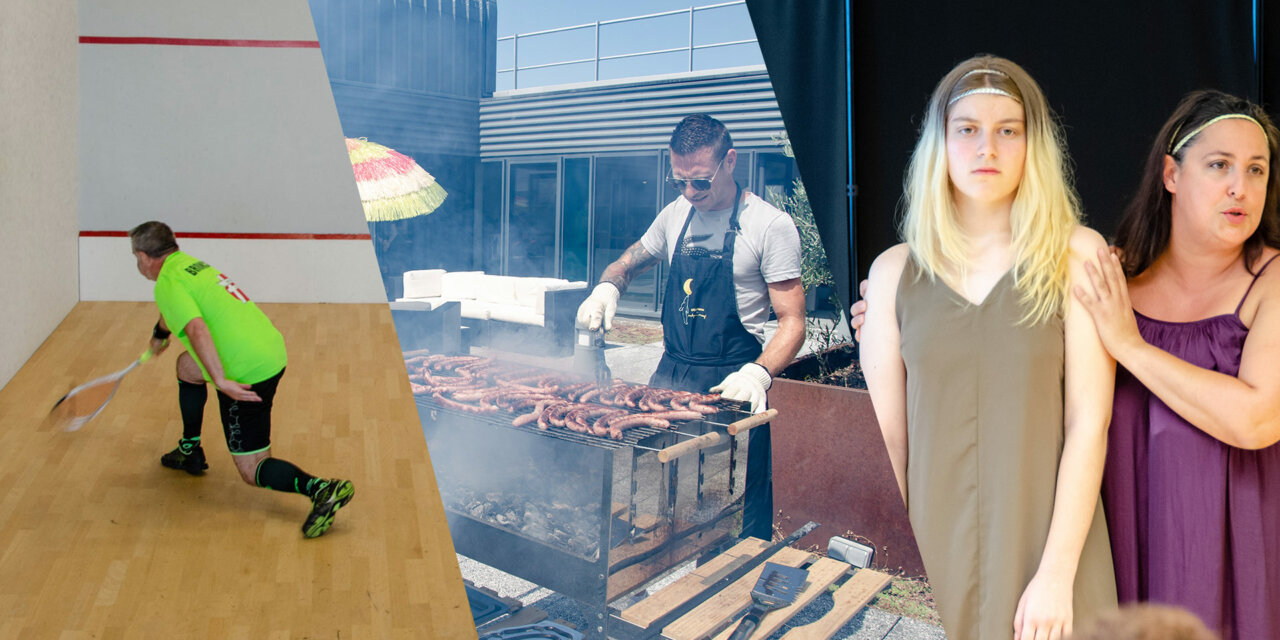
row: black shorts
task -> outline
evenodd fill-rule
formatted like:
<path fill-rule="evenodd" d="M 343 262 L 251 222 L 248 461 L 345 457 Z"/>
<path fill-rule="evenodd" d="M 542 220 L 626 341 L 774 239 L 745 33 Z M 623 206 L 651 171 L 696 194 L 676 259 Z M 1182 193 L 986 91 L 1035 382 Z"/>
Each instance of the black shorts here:
<path fill-rule="evenodd" d="M 242 402 L 231 398 L 219 390 L 217 393 L 224 433 L 229 450 L 234 455 L 245 455 L 258 453 L 270 447 L 271 412 L 275 393 L 279 382 L 284 372 L 283 368 L 278 374 L 261 382 L 252 385 L 251 390 L 262 398 L 261 402 Z"/>

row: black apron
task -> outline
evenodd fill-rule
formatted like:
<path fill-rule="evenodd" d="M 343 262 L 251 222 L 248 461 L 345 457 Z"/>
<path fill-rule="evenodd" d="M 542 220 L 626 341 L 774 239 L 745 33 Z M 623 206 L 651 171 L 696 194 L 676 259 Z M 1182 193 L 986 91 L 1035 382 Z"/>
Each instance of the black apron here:
<path fill-rule="evenodd" d="M 744 327 L 739 316 L 733 274 L 733 259 L 736 237 L 740 230 L 737 222 L 742 190 L 736 187 L 734 204 L 725 235 L 723 249 L 718 252 L 686 246 L 686 234 L 696 210 L 691 206 L 673 251 L 661 315 L 664 334 L 664 353 L 649 382 L 651 386 L 704 393 L 745 364 L 753 361 L 763 352 L 759 340 Z M 743 535 L 769 540 L 772 536 L 771 446 L 768 425 L 762 425 L 749 431 L 746 484 L 744 499 Z"/>

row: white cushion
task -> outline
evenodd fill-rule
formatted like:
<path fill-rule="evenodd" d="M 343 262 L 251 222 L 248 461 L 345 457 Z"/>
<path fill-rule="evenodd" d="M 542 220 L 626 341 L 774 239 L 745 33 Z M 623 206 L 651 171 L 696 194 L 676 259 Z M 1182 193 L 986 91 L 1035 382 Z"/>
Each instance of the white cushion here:
<path fill-rule="evenodd" d="M 462 300 L 460 306 L 460 315 L 465 318 L 485 320 L 490 319 L 490 310 L 493 306 L 486 303 L 470 300 Z"/>
<path fill-rule="evenodd" d="M 545 326 L 544 315 L 526 307 L 513 305 L 491 306 L 489 319 L 492 320 L 536 326 Z"/>
<path fill-rule="evenodd" d="M 517 305 L 515 290 L 517 282 L 522 279 L 509 276 L 500 276 L 486 275 L 481 279 L 476 296 L 477 301 L 486 302 L 497 305 Z"/>
<path fill-rule="evenodd" d="M 515 302 L 520 306 L 540 314 L 544 312 L 544 301 L 547 288 L 547 279 L 535 278 L 522 278 L 515 284 L 514 293 Z"/>
<path fill-rule="evenodd" d="M 444 298 L 452 300 L 476 300 L 482 279 L 486 276 L 483 271 L 472 271 L 470 272 L 445 272 L 442 277 L 442 290 L 441 294 Z"/>
<path fill-rule="evenodd" d="M 582 281 L 572 282 L 556 278 L 500 276 L 486 274 L 482 271 L 448 272 L 441 270 L 428 270 L 417 272 L 405 272 L 406 293 L 399 301 L 429 303 L 433 309 L 445 301 L 459 300 L 461 316 L 465 318 L 501 321 L 536 326 L 545 326 L 545 295 L 546 291 L 585 289 L 589 283 Z M 416 285 L 428 286 L 438 279 L 440 292 L 437 296 L 412 296 L 409 288 L 411 279 Z"/>
<path fill-rule="evenodd" d="M 432 269 L 430 270 L 417 270 L 404 272 L 403 278 L 404 288 L 403 297 L 408 298 L 414 298 L 437 297 L 442 295 L 442 277 L 446 271 L 439 269 Z"/>

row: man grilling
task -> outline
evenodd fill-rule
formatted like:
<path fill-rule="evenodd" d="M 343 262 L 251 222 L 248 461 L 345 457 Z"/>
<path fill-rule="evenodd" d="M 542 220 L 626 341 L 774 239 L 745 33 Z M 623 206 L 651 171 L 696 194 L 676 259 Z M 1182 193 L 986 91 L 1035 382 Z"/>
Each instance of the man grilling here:
<path fill-rule="evenodd" d="M 642 237 L 604 270 L 600 282 L 578 310 L 577 324 L 590 330 L 611 329 L 619 298 L 634 277 L 664 257 L 670 264 L 661 318 L 664 332 L 664 354 L 649 382 L 651 386 L 698 392 L 720 393 L 723 398 L 750 402 L 752 412 L 764 411 L 772 376 L 791 363 L 804 340 L 804 295 L 801 283 L 800 237 L 790 216 L 743 189 L 732 179 L 737 156 L 729 133 L 721 122 L 705 114 L 687 116 L 676 127 L 669 142 L 672 170 L 667 182 L 682 195 L 663 209 Z M 750 430 L 744 512 L 743 535 L 769 540 L 772 535 L 772 493 L 769 431 L 767 425 Z M 771 305 L 778 320 L 775 334 L 766 344 L 763 331 Z"/>

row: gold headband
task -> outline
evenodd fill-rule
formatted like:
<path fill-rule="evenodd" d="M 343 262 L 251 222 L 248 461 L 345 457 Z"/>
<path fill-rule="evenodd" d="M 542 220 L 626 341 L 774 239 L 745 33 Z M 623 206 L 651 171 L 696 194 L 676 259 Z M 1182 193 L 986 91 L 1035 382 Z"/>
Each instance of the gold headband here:
<path fill-rule="evenodd" d="M 1018 102 L 1021 104 L 1021 102 L 1017 97 L 1002 89 L 994 87 L 977 87 L 963 92 L 951 99 L 948 103 L 948 107 L 963 98 L 975 94 L 989 94 L 1005 96 Z"/>
<path fill-rule="evenodd" d="M 1230 119 L 1245 119 L 1252 122 L 1257 125 L 1264 135 L 1264 139 L 1269 145 L 1269 138 L 1265 129 L 1260 122 L 1248 114 L 1236 113 L 1231 113 L 1218 116 L 1207 121 L 1194 129 L 1178 141 L 1176 145 L 1173 142 L 1181 128 L 1181 124 L 1175 131 L 1170 141 L 1169 155 L 1174 155 L 1190 140 L 1211 125 L 1223 120 Z"/>

